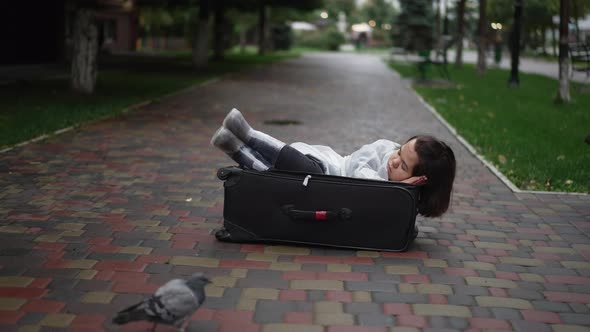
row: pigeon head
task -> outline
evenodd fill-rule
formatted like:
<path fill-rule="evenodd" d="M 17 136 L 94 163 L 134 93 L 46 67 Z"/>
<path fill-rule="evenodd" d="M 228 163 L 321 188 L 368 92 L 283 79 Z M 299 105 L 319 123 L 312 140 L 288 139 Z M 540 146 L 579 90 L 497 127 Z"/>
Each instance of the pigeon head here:
<path fill-rule="evenodd" d="M 192 290 L 203 289 L 207 284 L 211 283 L 211 281 L 201 273 L 194 273 L 186 282 L 189 288 L 194 289 Z"/>

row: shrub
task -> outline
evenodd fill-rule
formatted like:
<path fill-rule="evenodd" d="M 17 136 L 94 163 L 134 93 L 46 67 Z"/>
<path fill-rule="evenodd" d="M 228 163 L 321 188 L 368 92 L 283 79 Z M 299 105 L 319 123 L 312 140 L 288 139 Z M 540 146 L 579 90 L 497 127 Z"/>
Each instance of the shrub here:
<path fill-rule="evenodd" d="M 413 51 L 426 51 L 432 48 L 434 41 L 434 15 L 432 9 L 432 2 L 428 0 L 400 0 L 401 12 L 396 19 L 399 26 L 399 36 L 401 39 L 399 42 L 405 49 Z"/>
<path fill-rule="evenodd" d="M 277 25 L 272 28 L 272 40 L 273 46 L 275 50 L 289 50 L 293 43 L 293 36 L 291 26 L 284 24 L 282 25 Z"/>
<path fill-rule="evenodd" d="M 338 50 L 340 45 L 344 43 L 346 40 L 343 34 L 336 30 L 336 28 L 325 28 L 327 29 L 313 31 L 303 32 L 298 35 L 296 41 L 297 45 L 302 47 L 306 47 L 327 50 Z"/>

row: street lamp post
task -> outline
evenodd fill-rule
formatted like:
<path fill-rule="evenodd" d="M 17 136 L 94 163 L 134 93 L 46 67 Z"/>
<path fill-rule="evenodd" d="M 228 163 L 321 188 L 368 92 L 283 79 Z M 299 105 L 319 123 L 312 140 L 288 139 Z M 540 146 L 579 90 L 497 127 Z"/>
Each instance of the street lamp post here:
<path fill-rule="evenodd" d="M 501 62 L 502 52 L 502 39 L 501 35 L 502 25 L 501 23 L 494 22 L 490 24 L 492 25 L 491 26 L 494 31 L 494 60 L 495 64 L 499 67 Z"/>
<path fill-rule="evenodd" d="M 518 71 L 519 63 L 520 41 L 520 34 L 522 22 L 523 0 L 514 0 L 514 17 L 513 28 L 511 36 L 511 73 L 510 78 L 508 82 L 510 87 L 519 87 L 519 75 Z"/>

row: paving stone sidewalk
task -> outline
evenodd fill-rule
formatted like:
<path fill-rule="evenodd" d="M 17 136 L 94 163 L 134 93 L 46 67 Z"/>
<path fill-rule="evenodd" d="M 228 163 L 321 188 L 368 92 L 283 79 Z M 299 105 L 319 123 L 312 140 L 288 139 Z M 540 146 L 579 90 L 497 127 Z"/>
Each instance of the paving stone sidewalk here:
<path fill-rule="evenodd" d="M 116 328 L 110 321 L 116 311 L 143 298 L 171 278 L 202 271 L 212 278 L 204 307 L 191 318 L 189 331 L 336 332 L 507 330 L 543 332 L 590 331 L 590 200 L 587 196 L 515 194 L 463 148 L 377 56 L 347 54 L 311 54 L 304 57 L 237 74 L 160 101 L 134 113 L 98 123 L 0 154 L 0 331 L 57 331 L 148 330 L 150 325 L 141 323 Z M 432 133 L 449 142 L 459 159 L 452 210 L 441 219 L 419 219 L 421 235 L 406 254 L 302 247 L 226 244 L 217 242 L 210 233 L 222 223 L 223 184 L 215 178 L 216 168 L 232 164 L 223 154 L 209 146 L 209 139 L 231 107 L 239 107 L 254 126 L 289 142 L 298 140 L 328 145 L 345 154 L 383 136 L 400 142 L 415 133 Z M 302 124 L 289 126 L 264 124 L 273 120 L 297 120 Z"/>

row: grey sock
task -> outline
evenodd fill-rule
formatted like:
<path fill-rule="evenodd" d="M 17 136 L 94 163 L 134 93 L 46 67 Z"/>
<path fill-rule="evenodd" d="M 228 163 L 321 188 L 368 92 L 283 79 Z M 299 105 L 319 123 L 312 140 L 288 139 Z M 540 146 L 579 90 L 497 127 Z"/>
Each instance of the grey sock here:
<path fill-rule="evenodd" d="M 231 131 L 235 135 L 243 141 L 247 143 L 249 137 L 249 133 L 252 129 L 239 110 L 233 108 L 228 114 L 225 118 L 223 122 L 223 126 Z"/>
<path fill-rule="evenodd" d="M 231 154 L 239 150 L 245 143 L 238 138 L 230 131 L 224 127 L 220 127 L 211 138 L 211 144 L 215 146 L 227 154 Z"/>
<path fill-rule="evenodd" d="M 272 164 L 275 162 L 281 149 L 287 144 L 263 132 L 253 129 L 244 118 L 240 111 L 234 108 L 228 113 L 222 125 L 228 129 L 247 145 L 251 147 L 258 152 L 267 160 Z"/>
<path fill-rule="evenodd" d="M 216 131 L 211 140 L 211 144 L 215 146 L 227 154 L 232 160 L 236 161 L 239 165 L 249 169 L 252 169 L 260 171 L 264 171 L 270 168 L 270 163 L 256 151 L 244 143 L 225 127 L 221 127 Z"/>

